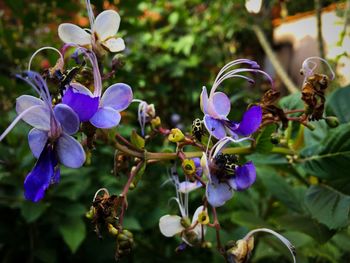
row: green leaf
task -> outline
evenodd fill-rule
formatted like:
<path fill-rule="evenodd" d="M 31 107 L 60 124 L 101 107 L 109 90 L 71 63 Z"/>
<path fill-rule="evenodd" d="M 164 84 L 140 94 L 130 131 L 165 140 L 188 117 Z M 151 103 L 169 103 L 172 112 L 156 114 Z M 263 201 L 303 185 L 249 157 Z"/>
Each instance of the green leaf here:
<path fill-rule="evenodd" d="M 350 152 L 350 124 L 343 124 L 329 133 L 324 140 L 319 143 L 319 145 L 314 145 L 303 149 L 301 153 L 301 157 L 298 161 L 309 174 L 322 178 L 327 178 L 331 179 L 338 178 L 348 177 L 349 170 Z"/>
<path fill-rule="evenodd" d="M 302 199 L 303 195 L 298 192 L 296 188 L 294 188 L 286 182 L 286 179 L 278 175 L 274 169 L 269 169 L 268 172 L 259 173 L 265 186 L 272 195 L 283 203 L 287 207 L 295 211 L 300 213 L 304 212 L 304 205 Z"/>
<path fill-rule="evenodd" d="M 126 216 L 123 221 L 123 228 L 130 230 L 138 230 L 136 231 L 142 230 L 142 228 L 138 220 L 134 217 L 130 217 Z"/>
<path fill-rule="evenodd" d="M 81 244 L 84 239 L 86 235 L 86 230 L 85 225 L 82 219 L 80 218 L 70 218 L 66 220 L 63 220 L 59 228 L 59 231 L 63 238 L 65 242 L 73 253 L 75 253 Z"/>
<path fill-rule="evenodd" d="M 256 151 L 262 153 L 267 153 L 271 151 L 273 147 L 273 145 L 271 142 L 271 134 L 276 130 L 276 126 L 274 125 L 268 125 L 258 136 L 256 140 L 257 140 L 256 147 Z"/>
<path fill-rule="evenodd" d="M 328 228 L 324 225 L 311 218 L 310 216 L 304 215 L 291 215 L 289 214 L 284 216 L 273 218 L 282 228 L 284 228 L 288 230 L 292 230 L 304 233 L 312 237 L 317 241 L 321 243 L 325 243 L 334 235 L 335 231 Z"/>
<path fill-rule="evenodd" d="M 338 89 L 332 93 L 327 101 L 327 108 L 331 113 L 336 115 L 341 123 L 345 123 L 350 122 L 350 106 L 349 102 L 350 94 L 350 86 L 346 86 L 348 87 Z"/>
<path fill-rule="evenodd" d="M 24 218 L 27 223 L 31 223 L 37 220 L 45 211 L 49 206 L 49 204 L 41 202 L 42 203 L 35 203 L 27 201 L 26 201 L 22 203 L 21 212 L 22 217 Z"/>
<path fill-rule="evenodd" d="M 305 128 L 304 131 L 304 142 L 306 147 L 312 146 L 315 145 L 319 145 L 320 141 L 324 140 L 327 136 L 330 131 L 330 129 L 324 120 L 322 120 L 317 122 L 311 123 L 315 126 L 315 130 L 311 131 L 310 129 Z"/>
<path fill-rule="evenodd" d="M 331 229 L 337 229 L 348 225 L 349 221 L 350 200 L 350 196 L 345 195 L 327 186 L 318 186 L 311 186 L 307 191 L 305 199 L 306 205 L 311 213 L 312 217 L 316 219 L 320 222 L 326 225 Z"/>
<path fill-rule="evenodd" d="M 143 149 L 145 146 L 145 142 L 144 138 L 137 134 L 138 133 L 134 130 L 133 129 L 131 136 L 131 143 L 135 146 L 140 149 Z"/>
<path fill-rule="evenodd" d="M 236 212 L 232 213 L 231 220 L 232 223 L 238 224 L 242 226 L 245 226 L 249 228 L 260 228 L 264 227 L 271 228 L 271 225 L 269 224 L 263 219 L 255 214 L 251 212 L 241 211 L 234 211 Z"/>
<path fill-rule="evenodd" d="M 292 110 L 297 109 L 303 109 L 304 107 L 303 101 L 301 99 L 301 94 L 299 91 L 298 93 L 292 94 L 281 99 L 280 98 L 279 105 L 284 109 Z"/>

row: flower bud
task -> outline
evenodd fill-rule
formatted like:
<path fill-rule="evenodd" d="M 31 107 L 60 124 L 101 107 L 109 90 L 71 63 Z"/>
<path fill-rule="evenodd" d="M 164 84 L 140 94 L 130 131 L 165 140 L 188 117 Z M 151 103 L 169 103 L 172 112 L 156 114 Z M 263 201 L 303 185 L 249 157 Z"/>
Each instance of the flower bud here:
<path fill-rule="evenodd" d="M 158 117 L 152 119 L 151 121 L 151 125 L 153 129 L 154 129 L 160 126 L 161 124 L 161 120 L 159 116 L 156 116 Z"/>
<path fill-rule="evenodd" d="M 329 116 L 324 118 L 327 124 L 330 128 L 334 128 L 339 126 L 340 123 L 339 122 L 338 118 L 334 116 Z"/>
<path fill-rule="evenodd" d="M 107 225 L 108 229 L 108 231 L 111 235 L 116 236 L 119 234 L 118 228 L 117 230 L 112 224 L 108 223 Z"/>
<path fill-rule="evenodd" d="M 176 142 L 175 143 L 183 141 L 185 138 L 185 136 L 180 129 L 176 128 L 172 129 L 168 137 L 168 140 L 172 142 Z"/>
<path fill-rule="evenodd" d="M 253 249 L 254 249 L 254 238 L 253 236 L 246 239 L 248 240 L 244 239 L 239 240 L 233 245 L 232 241 L 225 247 L 227 248 L 226 252 L 227 258 L 231 259 L 234 262 L 240 263 L 247 262 Z"/>
<path fill-rule="evenodd" d="M 307 123 L 306 122 L 305 126 L 312 131 L 316 129 L 316 128 L 313 124 Z"/>
<path fill-rule="evenodd" d="M 147 115 L 148 117 L 153 119 L 153 117 L 154 119 L 156 114 L 154 104 L 150 104 L 148 105 L 147 106 Z"/>
<path fill-rule="evenodd" d="M 276 145 L 277 144 L 280 142 L 280 135 L 277 133 L 272 133 L 270 139 L 271 143 Z"/>
<path fill-rule="evenodd" d="M 209 223 L 209 216 L 207 212 L 207 210 L 202 211 L 198 216 L 198 220 L 197 218 L 199 224 L 205 225 Z"/>
<path fill-rule="evenodd" d="M 92 206 L 91 206 L 89 211 L 85 213 L 86 218 L 90 219 L 90 220 L 94 218 L 96 212 L 94 207 Z"/>
<path fill-rule="evenodd" d="M 185 228 L 187 228 L 191 226 L 191 222 L 189 218 L 188 217 L 184 217 L 182 218 L 181 219 L 181 225 Z"/>
<path fill-rule="evenodd" d="M 212 243 L 208 241 L 206 241 L 202 243 L 201 246 L 202 248 L 207 249 L 211 249 L 212 247 Z"/>
<path fill-rule="evenodd" d="M 194 175 L 196 171 L 196 167 L 194 161 L 190 159 L 185 159 L 182 163 L 182 167 L 185 174 L 189 176 Z"/>

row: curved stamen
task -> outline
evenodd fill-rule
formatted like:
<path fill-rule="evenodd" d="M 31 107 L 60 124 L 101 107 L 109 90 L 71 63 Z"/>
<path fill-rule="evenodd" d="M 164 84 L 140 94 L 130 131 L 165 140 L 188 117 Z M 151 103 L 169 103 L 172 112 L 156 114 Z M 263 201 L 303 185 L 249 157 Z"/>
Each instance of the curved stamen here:
<path fill-rule="evenodd" d="M 226 64 L 219 72 L 214 82 L 215 83 L 224 72 L 229 68 L 239 64 L 246 64 L 251 65 L 252 68 L 256 68 L 256 69 L 260 68 L 259 64 L 257 62 L 247 59 L 239 59 L 232 61 Z"/>
<path fill-rule="evenodd" d="M 88 50 L 73 43 L 66 43 L 62 49 L 63 54 L 68 51 L 68 47 L 73 47 L 77 48 L 75 52 L 81 52 L 84 56 L 84 57 L 88 58 L 91 64 L 93 69 L 94 85 L 94 91 L 93 93 L 94 97 L 101 97 L 102 91 L 102 83 L 101 76 L 98 64 L 96 55 L 92 52 Z"/>
<path fill-rule="evenodd" d="M 209 154 L 209 160 L 216 157 L 222 149 L 223 148 L 224 148 L 226 144 L 230 142 L 237 143 L 247 140 L 253 140 L 253 139 L 249 137 L 245 137 L 238 139 L 234 139 L 231 137 L 226 136 L 217 142 L 212 148 Z"/>
<path fill-rule="evenodd" d="M 85 1 L 88 15 L 90 24 L 91 29 L 93 27 L 95 18 L 94 15 L 90 2 L 90 0 L 87 0 Z"/>
<path fill-rule="evenodd" d="M 52 50 L 54 51 L 60 55 L 60 64 L 61 62 L 63 67 L 64 62 L 64 58 L 60 51 L 57 49 L 53 47 L 47 46 L 45 47 L 43 47 L 35 51 L 31 57 L 28 64 L 28 71 L 31 71 L 31 65 L 32 61 L 36 55 L 40 52 L 44 50 Z"/>
<path fill-rule="evenodd" d="M 109 196 L 110 195 L 108 190 L 105 188 L 101 188 L 97 190 L 94 196 L 93 201 L 93 203 L 96 199 L 99 193 L 103 191 Z"/>
<path fill-rule="evenodd" d="M 333 80 L 334 80 L 335 76 L 335 74 L 333 70 L 328 61 L 320 57 L 310 57 L 306 59 L 305 59 L 303 63 L 302 64 L 302 70 L 307 70 L 309 71 L 305 72 L 306 77 L 310 76 L 314 71 L 317 67 L 317 63 L 311 60 L 318 60 L 325 63 L 327 66 L 331 74 L 330 79 Z M 309 67 L 309 63 L 311 63 L 315 66 L 311 69 Z"/>
<path fill-rule="evenodd" d="M 270 229 L 265 228 L 261 228 L 259 229 L 255 229 L 249 232 L 243 239 L 246 240 L 250 239 L 255 233 L 260 232 L 264 232 L 269 233 L 275 236 L 287 247 L 291 254 L 293 258 L 293 262 L 296 263 L 296 259 L 295 256 L 296 254 L 294 246 L 292 245 L 290 241 L 280 234 Z"/>
<path fill-rule="evenodd" d="M 244 69 L 235 69 L 228 72 L 215 82 L 214 83 L 210 92 L 210 96 L 212 96 L 215 91 L 222 82 L 227 79 L 230 78 L 238 77 L 239 76 L 243 78 L 245 78 L 244 76 L 242 77 L 242 75 L 237 75 L 237 73 L 248 72 L 260 73 L 266 76 L 270 82 L 273 90 L 274 88 L 274 83 L 270 75 L 263 71 L 262 70 L 254 69 L 242 68 Z M 248 79 L 246 78 L 249 82 L 249 77 Z"/>
<path fill-rule="evenodd" d="M 138 110 L 138 121 L 140 125 L 141 129 L 141 133 L 143 137 L 144 136 L 144 132 L 146 123 L 147 108 L 148 106 L 147 102 L 144 101 L 139 99 L 133 99 L 132 102 L 134 102 L 139 103 Z"/>
<path fill-rule="evenodd" d="M 49 92 L 48 88 L 45 82 L 39 74 L 32 71 L 27 71 L 23 73 L 27 76 L 25 77 L 24 77 L 16 73 L 16 77 L 24 81 L 33 88 L 44 101 L 51 109 L 52 104 L 51 100 L 51 96 Z"/>

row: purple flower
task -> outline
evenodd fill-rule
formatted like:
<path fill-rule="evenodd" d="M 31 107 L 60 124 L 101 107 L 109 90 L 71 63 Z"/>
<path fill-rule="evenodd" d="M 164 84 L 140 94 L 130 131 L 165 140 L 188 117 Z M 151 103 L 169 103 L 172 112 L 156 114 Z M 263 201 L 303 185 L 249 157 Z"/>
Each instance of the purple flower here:
<path fill-rule="evenodd" d="M 52 108 L 51 97 L 47 86 L 45 82 L 39 74 L 31 71 L 25 72 L 25 77 L 18 76 L 34 88 L 42 99 L 27 95 L 20 96 L 16 101 L 16 109 L 18 116 L 0 137 L 0 142 L 21 119 L 33 127 L 28 136 L 28 140 L 30 148 L 33 154 L 38 160 L 33 169 L 26 178 L 24 184 L 26 199 L 36 202 L 42 199 L 46 190 L 50 184 L 59 182 L 60 171 L 58 164 L 61 163 L 66 166 L 72 168 L 78 168 L 82 166 L 85 161 L 85 153 L 79 142 L 71 136 L 78 131 L 80 123 L 77 114 L 68 106 L 64 104 L 59 104 Z"/>
<path fill-rule="evenodd" d="M 209 154 L 209 158 L 204 152 L 201 160 L 204 174 L 207 176 L 208 180 L 206 191 L 206 195 L 209 203 L 215 207 L 219 207 L 225 204 L 225 202 L 232 198 L 234 191 L 241 191 L 247 189 L 255 182 L 256 176 L 256 170 L 254 164 L 250 161 L 240 166 L 236 161 L 230 161 L 231 157 L 236 158 L 233 156 L 225 156 L 221 153 L 224 146 L 230 142 L 239 142 L 250 138 L 244 138 L 237 140 L 233 139 L 230 137 L 224 137 L 215 144 Z"/>
<path fill-rule="evenodd" d="M 131 88 L 129 85 L 122 83 L 117 83 L 112 85 L 106 89 L 102 97 L 101 98 L 102 88 L 102 83 L 97 61 L 95 54 L 83 48 L 78 48 L 77 52 L 81 52 L 90 59 L 93 68 L 94 82 L 94 91 L 93 93 L 86 87 L 78 83 L 71 83 L 64 95 L 61 102 L 69 106 L 78 114 L 80 121 L 84 122 L 88 121 L 96 127 L 99 128 L 111 128 L 118 125 L 121 119 L 120 112 L 128 107 L 132 100 L 133 96 Z"/>
<path fill-rule="evenodd" d="M 209 97 L 205 86 L 203 89 L 201 95 L 201 108 L 204 114 L 204 124 L 209 133 L 217 139 L 222 139 L 228 134 L 236 139 L 240 136 L 248 136 L 255 132 L 260 126 L 262 119 L 262 110 L 260 106 L 252 106 L 245 112 L 240 123 L 238 122 L 230 121 L 227 117 L 230 112 L 231 104 L 230 100 L 226 94 L 222 92 L 216 92 L 216 90 L 225 79 L 236 77 L 243 78 L 254 84 L 254 81 L 251 79 L 239 73 L 250 72 L 261 73 L 268 77 L 272 84 L 272 78 L 266 73 L 258 69 L 259 65 L 254 61 L 246 59 L 238 59 L 227 64 L 221 69 L 216 78 L 210 92 Z M 240 68 L 231 70 L 227 72 L 228 69 L 239 64 L 248 64 L 253 68 Z"/>

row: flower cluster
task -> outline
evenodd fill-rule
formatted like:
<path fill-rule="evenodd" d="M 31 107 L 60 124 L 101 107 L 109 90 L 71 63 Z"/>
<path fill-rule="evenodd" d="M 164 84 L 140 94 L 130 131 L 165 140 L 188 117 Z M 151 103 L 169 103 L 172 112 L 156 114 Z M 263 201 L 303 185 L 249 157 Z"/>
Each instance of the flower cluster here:
<path fill-rule="evenodd" d="M 23 80 L 35 90 L 39 97 L 23 95 L 16 99 L 16 107 L 17 117 L 1 136 L 0 142 L 21 119 L 33 127 L 28 136 L 28 143 L 33 154 L 37 161 L 33 169 L 27 176 L 24 182 L 24 197 L 31 201 L 36 202 L 42 199 L 48 187 L 52 184 L 58 183 L 60 178 L 60 164 L 70 168 L 78 168 L 84 165 L 86 155 L 81 143 L 73 136 L 79 132 L 82 123 L 88 122 L 97 128 L 111 128 L 117 126 L 121 119 L 120 111 L 126 110 L 134 97 L 130 86 L 124 83 L 116 83 L 107 88 L 102 96 L 102 82 L 96 55 L 93 50 L 100 50 L 102 45 L 113 52 L 124 50 L 124 41 L 120 38 L 113 38 L 118 31 L 120 19 L 118 13 L 112 10 L 105 11 L 94 20 L 89 1 L 87 5 L 91 22 L 92 34 L 88 34 L 82 29 L 72 24 L 62 24 L 59 28 L 59 35 L 62 40 L 67 43 L 62 52 L 50 47 L 43 48 L 37 51 L 45 49 L 52 49 L 59 53 L 60 58 L 48 79 L 62 75 L 65 53 L 71 45 L 76 49 L 71 58 L 77 58 L 80 54 L 91 63 L 94 81 L 92 87 L 87 87 L 72 78 L 64 82 L 60 78 L 62 97 L 59 103 L 53 99 L 47 83 L 40 74 L 32 71 L 27 71 L 17 77 Z M 38 52 L 35 52 L 29 63 L 29 70 L 32 59 Z"/>
<path fill-rule="evenodd" d="M 295 252 L 291 243 L 279 234 L 269 229 L 254 229 L 242 239 L 222 246 L 220 239 L 220 225 L 216 209 L 225 205 L 236 192 L 244 191 L 252 187 L 258 176 L 255 165 L 248 156 L 242 156 L 254 152 L 259 136 L 267 126 L 272 125 L 276 133 L 282 134 L 292 120 L 310 128 L 310 121 L 326 120 L 329 126 L 337 126 L 335 117 L 324 116 L 325 92 L 329 81 L 335 77 L 330 67 L 331 77 L 315 72 L 317 65 L 314 60 L 327 61 L 313 57 L 304 61 L 301 72 L 306 76 L 301 94 L 306 108 L 289 111 L 283 109 L 276 103 L 280 94 L 275 88 L 272 78 L 261 69 L 257 62 L 247 59 L 239 59 L 229 62 L 219 71 L 210 90 L 205 87 L 201 90 L 199 106 L 203 113 L 203 118 L 194 120 L 192 134 L 187 133 L 178 128 L 169 129 L 162 126 L 161 118 L 156 115 L 155 105 L 140 99 L 134 99 L 131 87 L 124 83 L 114 83 L 104 90 L 101 75 L 103 64 L 101 58 L 111 52 L 118 52 L 125 49 L 125 44 L 122 38 L 116 37 L 120 22 L 120 15 L 114 10 L 105 10 L 95 18 L 89 1 L 85 0 L 90 23 L 90 29 L 83 29 L 73 24 L 65 23 L 58 26 L 58 35 L 65 44 L 60 51 L 51 47 L 42 48 L 35 52 L 29 62 L 29 70 L 16 76 L 31 86 L 38 96 L 24 95 L 17 98 L 16 105 L 17 117 L 0 137 L 0 141 L 22 120 L 33 127 L 28 136 L 29 147 L 37 161 L 34 167 L 27 176 L 24 182 L 24 195 L 27 200 L 37 202 L 44 198 L 45 193 L 51 184 L 57 184 L 60 179 L 60 164 L 70 168 L 81 168 L 86 160 L 86 152 L 91 150 L 98 129 L 109 129 L 119 125 L 122 117 L 121 113 L 133 102 L 138 103 L 137 117 L 141 131 L 141 136 L 134 130 L 130 137 L 130 141 L 115 132 L 114 144 L 116 149 L 114 171 L 124 169 L 129 173 L 126 184 L 119 195 L 110 195 L 104 187 L 97 191 L 87 216 L 94 223 L 96 232 L 100 238 L 104 229 L 117 239 L 116 259 L 131 252 L 134 243 L 133 234 L 123 227 L 124 215 L 128 207 L 127 196 L 129 189 L 136 187 L 148 164 L 156 162 L 172 160 L 170 180 L 175 186 L 176 195 L 173 199 L 178 203 L 180 215 L 164 215 L 159 220 L 159 231 L 166 237 L 180 236 L 182 241 L 177 251 L 194 246 L 208 248 L 212 245 L 205 237 L 208 226 L 214 228 L 216 232 L 218 250 L 228 262 L 247 262 L 254 245 L 253 235 L 258 232 L 268 232 L 280 239 L 289 248 L 295 263 Z M 231 107 L 231 97 L 218 89 L 225 80 L 235 78 L 243 79 L 251 83 L 255 83 L 249 74 L 266 76 L 272 87 L 263 95 L 261 101 L 248 106 L 240 121 L 230 119 Z M 55 66 L 41 74 L 30 70 L 32 58 L 43 49 L 55 50 L 60 56 Z M 168 142 L 176 144 L 176 152 L 172 153 L 148 152 L 146 144 L 159 134 Z M 201 192 L 203 197 L 196 209 L 189 208 L 189 195 L 194 191 Z M 87 69 L 88 77 L 78 78 L 85 64 L 90 64 L 91 69 Z M 74 60 L 77 66 L 69 69 L 67 65 L 69 60 Z M 187 145 L 197 149 L 197 152 L 185 152 Z M 51 83 L 56 85 L 56 94 L 49 89 Z M 191 220 L 190 210 L 194 212 Z M 288 116 L 296 113 L 300 116 Z M 99 195 L 102 189 L 105 195 Z"/>

